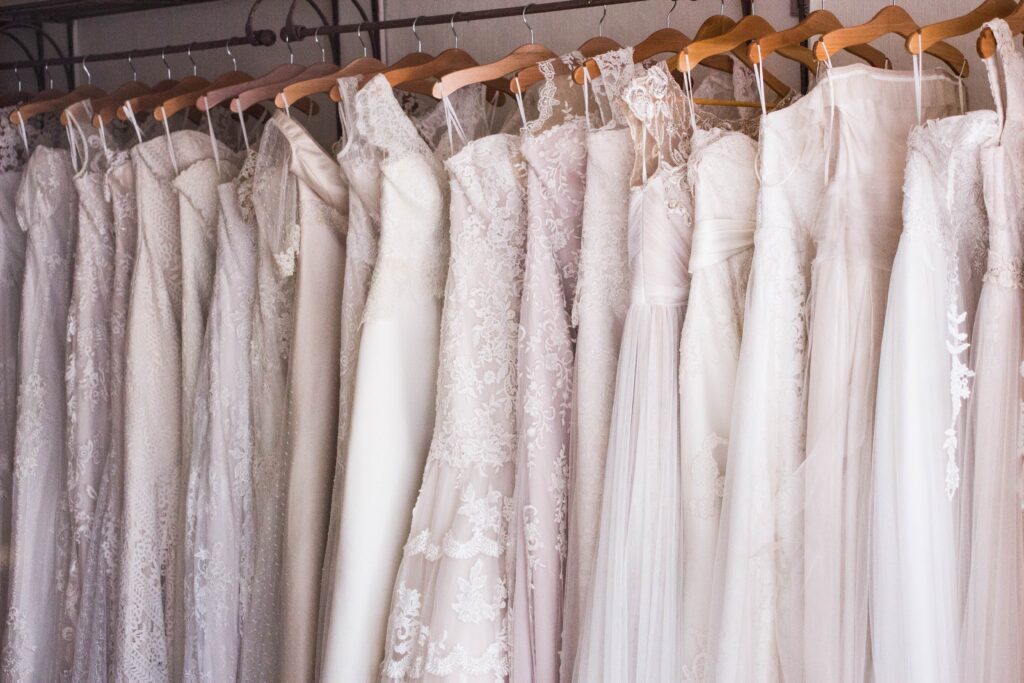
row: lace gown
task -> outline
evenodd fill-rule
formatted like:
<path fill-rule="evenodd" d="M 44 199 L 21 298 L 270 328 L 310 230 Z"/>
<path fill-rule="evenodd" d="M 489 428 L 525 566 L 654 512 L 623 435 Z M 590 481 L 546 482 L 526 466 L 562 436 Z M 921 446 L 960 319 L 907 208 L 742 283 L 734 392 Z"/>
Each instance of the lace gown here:
<path fill-rule="evenodd" d="M 683 681 L 705 681 L 716 551 L 729 440 L 736 372 L 743 327 L 745 299 L 752 258 L 758 184 L 756 173 L 757 143 L 746 134 L 717 128 L 694 131 L 688 173 L 694 196 L 694 232 L 689 264 L 691 279 L 689 303 L 681 334 L 679 372 L 682 485 L 683 558 L 682 633 Z"/>
<path fill-rule="evenodd" d="M 879 355 L 890 271 L 901 229 L 901 180 L 906 159 L 906 138 L 916 122 L 914 77 L 909 73 L 876 70 L 859 64 L 831 70 L 827 86 L 834 125 L 834 163 L 813 233 L 816 248 L 809 308 L 808 401 L 806 461 L 804 467 L 804 655 L 806 680 L 857 683 L 871 679 L 868 608 L 873 426 Z M 922 77 L 921 94 L 923 120 L 952 114 L 957 101 L 955 80 L 931 70 Z"/>
<path fill-rule="evenodd" d="M 538 94 L 538 118 L 531 120 L 522 135 L 521 151 L 527 164 L 527 232 L 523 290 L 519 315 L 516 480 L 513 502 L 513 579 L 511 589 L 512 661 L 511 679 L 517 681 L 558 680 L 559 652 L 566 543 L 568 464 L 572 402 L 575 332 L 571 317 L 579 264 L 586 163 L 586 121 L 579 91 L 567 76 L 554 74 L 555 59 L 539 64 L 545 79 Z M 583 61 L 572 56 L 561 59 L 572 67 Z"/>
<path fill-rule="evenodd" d="M 996 58 L 987 64 L 997 106 L 1005 117 L 998 145 L 982 151 L 985 208 L 991 225 L 987 266 L 971 341 L 971 367 L 976 374 L 968 412 L 967 452 L 961 495 L 973 487 L 973 504 L 961 534 L 971 540 L 965 551 L 966 595 L 963 619 L 960 680 L 986 682 L 1024 680 L 1024 458 L 1024 243 L 1021 230 L 1024 217 L 1024 196 L 1020 183 L 1021 165 L 1024 161 L 1024 60 L 1005 22 L 998 20 L 990 23 L 999 44 Z M 1000 65 L 1004 82 L 999 83 Z"/>
<path fill-rule="evenodd" d="M 287 139 L 290 149 L 289 172 L 296 178 L 297 208 L 291 220 L 295 221 L 290 257 L 294 262 L 296 282 L 293 341 L 288 388 L 287 471 L 287 506 L 281 554 L 281 680 L 306 681 L 314 679 L 320 583 L 331 505 L 330 497 L 337 451 L 337 435 L 341 314 L 341 288 L 345 259 L 345 239 L 348 195 L 336 161 L 297 123 L 278 110 L 271 121 Z"/>
<path fill-rule="evenodd" d="M 78 682 L 101 683 L 118 679 L 113 657 L 119 613 L 117 568 L 120 549 L 122 502 L 122 476 L 124 465 L 124 398 L 126 322 L 138 231 L 134 177 L 130 154 L 124 151 L 110 149 L 105 151 L 108 169 L 103 179 L 102 192 L 109 203 L 113 245 L 113 280 L 109 311 L 109 369 L 110 443 L 96 491 L 95 510 L 82 572 L 81 587 L 71 680 Z"/>
<path fill-rule="evenodd" d="M 577 327 L 567 500 L 567 533 L 560 680 L 571 681 L 590 586 L 600 520 L 601 496 L 615 381 L 615 373 L 624 322 L 629 303 L 629 261 L 627 251 L 629 179 L 634 153 L 626 116 L 618 96 L 627 83 L 642 71 L 642 67 L 634 64 L 631 46 L 595 57 L 602 74 L 593 86 L 602 127 L 586 131 L 586 164 L 578 281 L 571 320 Z"/>
<path fill-rule="evenodd" d="M 279 664 L 281 632 L 279 585 L 287 477 L 287 384 L 294 332 L 294 221 L 297 197 L 296 178 L 289 173 L 290 147 L 288 140 L 277 126 L 271 123 L 264 128 L 255 163 L 253 182 L 253 211 L 256 225 L 257 268 L 251 351 L 252 375 L 251 384 L 254 439 L 253 461 L 255 566 L 251 586 L 251 602 L 242 628 L 240 681 L 276 681 L 280 679 Z"/>
<path fill-rule="evenodd" d="M 334 599 L 338 607 L 330 624 L 336 638 L 324 655 L 323 680 L 372 680 L 378 673 L 384 650 L 388 609 L 433 428 L 442 301 L 448 261 L 448 200 L 442 159 L 430 147 L 436 137 L 416 126 L 423 118 L 409 119 L 384 76 L 375 77 L 360 90 L 356 98 L 358 134 L 377 149 L 380 156 L 380 244 L 359 329 L 360 339 L 344 475 L 337 504 L 340 518 Z M 485 101 L 479 88 L 464 88 L 451 99 L 453 108 L 464 121 L 478 120 Z"/>
<path fill-rule="evenodd" d="M 394 589 L 381 680 L 502 681 L 510 672 L 510 649 L 508 613 L 508 546 L 514 478 L 517 339 L 526 232 L 526 169 L 517 135 L 497 134 L 474 140 L 446 161 L 451 187 L 451 254 L 442 319 L 436 419 L 433 438 Z"/>
<path fill-rule="evenodd" d="M 65 336 L 72 286 L 72 274 L 77 225 L 77 196 L 73 180 L 69 151 L 38 145 L 29 160 L 16 198 L 18 223 L 27 234 L 19 337 L 17 418 L 11 496 L 11 529 L 8 599 L 0 666 L 4 681 L 55 680 L 60 670 L 59 632 L 63 587 L 59 581 L 61 560 L 57 553 L 60 529 L 66 528 L 65 511 L 60 503 L 64 485 L 66 399 L 65 394 Z"/>
<path fill-rule="evenodd" d="M 74 259 L 72 292 L 67 322 L 65 383 L 67 405 L 65 490 L 61 498 L 68 526 L 62 529 L 58 541 L 58 556 L 61 561 L 59 580 L 63 584 L 61 636 L 61 661 L 62 679 L 69 675 L 73 664 L 80 600 L 85 589 L 84 576 L 97 519 L 97 494 L 112 446 L 113 430 L 112 398 L 113 350 L 112 346 L 115 261 L 115 243 L 113 205 L 107 200 L 105 173 L 107 159 L 100 148 L 99 136 L 93 128 L 84 129 L 77 118 L 90 119 L 93 112 L 86 102 L 78 116 L 70 112 L 69 134 L 73 137 L 80 167 L 73 179 L 78 196 L 77 236 Z"/>
<path fill-rule="evenodd" d="M 11 512 L 11 499 L 9 493 L 12 483 L 17 412 L 18 378 L 18 341 L 21 310 L 22 286 L 25 269 L 27 232 L 19 226 L 16 208 L 18 190 L 23 175 L 22 171 L 28 156 L 19 132 L 9 119 L 14 107 L 0 108 L 0 614 L 6 615 L 8 583 Z M 31 143 L 39 137 L 34 127 L 27 127 Z"/>
<path fill-rule="evenodd" d="M 185 229 L 180 205 L 189 199 L 178 195 L 174 178 L 195 165 L 213 159 L 210 136 L 193 131 L 179 131 L 141 143 L 132 150 L 138 205 L 139 235 L 127 323 L 127 352 L 125 390 L 125 452 L 122 549 L 119 561 L 120 621 L 115 655 L 118 674 L 129 680 L 173 680 L 183 643 L 182 560 L 179 540 L 184 538 L 180 524 L 183 513 L 182 437 L 183 339 L 183 293 L 185 289 L 184 253 L 194 255 L 200 235 Z"/>
<path fill-rule="evenodd" d="M 575 681 L 612 682 L 680 680 L 682 674 L 678 632 L 681 591 L 680 449 L 678 414 L 679 343 L 689 287 L 688 265 L 692 232 L 691 194 L 685 178 L 689 133 L 684 97 L 664 65 L 657 65 L 631 82 L 622 94 L 631 111 L 630 123 L 637 150 L 630 197 L 628 238 L 632 289 L 619 358 L 603 493 L 600 531 L 590 601 L 574 673 Z"/>
<path fill-rule="evenodd" d="M 185 554 L 185 624 L 184 681 L 229 681 L 238 679 L 242 635 L 246 626 L 254 562 L 253 428 L 250 398 L 252 371 L 249 352 L 252 341 L 252 324 L 256 282 L 256 248 L 251 186 L 257 153 L 250 151 L 236 180 L 218 186 L 220 208 L 218 221 L 215 279 L 197 381 L 196 401 L 192 415 L 194 440 L 186 496 Z"/>
<path fill-rule="evenodd" d="M 346 237 L 346 260 L 343 279 L 340 343 L 339 402 L 337 455 L 331 499 L 331 511 L 321 584 L 317 658 L 319 680 L 340 680 L 347 669 L 347 660 L 342 656 L 353 633 L 348 629 L 345 606 L 349 601 L 340 587 L 346 557 L 340 540 L 350 418 L 363 314 L 377 253 L 380 225 L 380 150 L 370 143 L 358 126 L 357 95 L 362 76 L 351 76 L 338 80 L 340 93 L 339 112 L 343 129 L 342 147 L 337 155 L 338 164 L 349 189 L 348 226 Z M 373 664 L 375 673 L 381 654 L 380 647 Z"/>
<path fill-rule="evenodd" d="M 803 461 L 806 420 L 805 371 L 807 336 L 806 311 L 814 250 L 811 233 L 824 185 L 827 88 L 821 83 L 809 95 L 785 108 L 764 115 L 759 133 L 757 221 L 754 252 L 744 308 L 743 334 L 737 363 L 734 398 L 714 573 L 706 680 L 727 683 L 773 683 L 779 680 L 802 681 L 802 585 L 799 568 L 802 528 L 798 514 L 802 493 L 798 470 Z"/>
<path fill-rule="evenodd" d="M 874 439 L 872 538 L 871 637 L 875 681 L 960 681 L 957 664 L 961 609 L 961 583 L 957 572 L 956 505 L 952 505 L 962 427 L 962 405 L 968 396 L 971 373 L 966 362 L 982 279 L 987 227 L 981 184 L 981 147 L 999 135 L 995 112 L 982 111 L 926 123 L 910 133 L 904 185 L 903 229 L 892 270 L 880 356 Z"/>

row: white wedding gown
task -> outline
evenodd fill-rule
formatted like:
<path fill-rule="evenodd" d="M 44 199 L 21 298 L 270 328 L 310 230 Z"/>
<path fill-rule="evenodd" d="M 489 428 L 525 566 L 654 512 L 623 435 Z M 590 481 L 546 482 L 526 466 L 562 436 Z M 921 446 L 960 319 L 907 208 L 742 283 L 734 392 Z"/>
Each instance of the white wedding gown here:
<path fill-rule="evenodd" d="M 644 68 L 634 64 L 631 46 L 594 57 L 602 74 L 593 84 L 595 100 L 602 127 L 587 130 L 585 180 L 578 280 L 572 314 L 577 333 L 570 437 L 567 503 L 567 533 L 560 680 L 571 681 L 590 586 L 600 522 L 601 499 L 619 349 L 629 298 L 629 261 L 627 251 L 627 233 L 630 173 L 634 152 L 620 91 Z"/>
<path fill-rule="evenodd" d="M 960 682 L 983 683 L 1024 680 L 1024 236 L 1023 232 L 1024 196 L 1020 180 L 1024 161 L 1024 58 L 1005 22 L 998 20 L 989 24 L 997 39 L 998 53 L 987 65 L 997 108 L 1004 119 L 998 144 L 982 151 L 985 204 L 990 224 L 987 266 L 973 331 L 970 366 L 975 375 L 969 407 L 964 479 L 959 496 L 971 492 L 973 504 L 965 513 L 961 535 L 971 542 L 961 544 L 966 590 L 961 637 Z"/>
<path fill-rule="evenodd" d="M 817 88 L 827 88 L 832 166 L 814 230 L 816 251 L 809 304 L 807 426 L 806 461 L 804 467 L 804 657 L 806 682 L 861 683 L 872 680 L 869 616 L 871 497 L 875 403 L 879 357 L 890 271 L 902 225 L 902 178 L 906 160 L 906 138 L 915 123 L 915 79 L 911 73 L 876 69 L 859 64 L 831 69 L 827 81 Z M 957 103 L 956 80 L 940 70 L 925 71 L 920 84 L 922 121 L 953 114 Z"/>
<path fill-rule="evenodd" d="M 518 136 L 501 133 L 470 141 L 446 162 L 451 190 L 451 254 L 442 318 L 436 418 L 433 437 L 393 593 L 381 681 L 454 681 L 483 683 L 506 679 L 510 670 L 508 548 L 516 446 L 516 355 L 526 236 L 526 171 Z"/>
<path fill-rule="evenodd" d="M 433 131 L 417 127 L 423 117 L 412 120 L 402 107 L 386 78 L 377 75 L 356 94 L 356 125 L 360 136 L 375 147 L 380 157 L 380 240 L 362 316 L 357 322 L 359 336 L 349 434 L 337 504 L 339 518 L 337 560 L 334 570 L 334 600 L 337 607 L 329 626 L 335 634 L 324 653 L 323 680 L 373 680 L 383 658 L 390 601 L 433 429 L 444 284 L 447 276 L 449 244 L 447 184 L 441 151 L 432 149 Z M 480 87 L 460 89 L 450 100 L 461 121 L 478 120 L 485 105 Z"/>
<path fill-rule="evenodd" d="M 966 363 L 982 280 L 988 224 L 982 198 L 981 149 L 998 134 L 998 119 L 993 111 L 981 111 L 926 123 L 910 132 L 904 183 L 903 229 L 892 270 L 880 356 L 874 437 L 873 502 L 871 533 L 871 631 L 874 680 L 880 683 L 911 681 L 960 682 L 958 660 L 961 602 L 956 533 L 958 501 L 956 472 L 962 459 L 958 449 L 964 431 L 962 406 L 969 395 L 971 372 Z"/>
<path fill-rule="evenodd" d="M 681 623 L 683 682 L 706 680 L 716 549 L 728 451 L 736 372 L 744 321 L 744 307 L 752 257 L 758 188 L 756 170 L 757 142 L 745 133 L 715 128 L 694 131 L 688 170 L 689 182 L 694 194 L 694 233 L 689 265 L 691 277 L 689 303 L 681 334 L 679 372 L 682 495 L 683 581 Z"/>
<path fill-rule="evenodd" d="M 62 586 L 57 579 L 62 572 L 57 547 L 66 539 L 58 533 L 66 526 L 66 511 L 60 503 L 64 489 L 66 400 L 65 393 L 65 335 L 72 288 L 72 274 L 77 226 L 77 197 L 69 151 L 40 145 L 33 150 L 17 193 L 17 217 L 22 230 L 27 233 L 19 333 L 17 422 L 11 495 L 11 536 L 9 552 L 8 602 L 0 658 L 0 672 L 5 681 L 58 680 L 61 666 L 59 650 Z"/>

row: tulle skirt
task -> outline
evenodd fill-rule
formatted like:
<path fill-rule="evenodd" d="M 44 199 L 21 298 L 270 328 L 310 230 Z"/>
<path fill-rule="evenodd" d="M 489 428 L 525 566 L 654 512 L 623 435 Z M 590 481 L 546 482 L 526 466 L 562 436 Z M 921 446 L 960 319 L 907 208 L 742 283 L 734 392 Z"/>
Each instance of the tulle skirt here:
<path fill-rule="evenodd" d="M 682 512 L 678 396 L 679 342 L 686 306 L 633 304 L 627 316 L 618 365 L 603 496 L 600 531 L 591 593 L 573 680 L 588 683 L 664 682 L 681 680 Z"/>
<path fill-rule="evenodd" d="M 976 374 L 969 412 L 968 440 L 975 461 L 965 463 L 962 490 L 972 489 L 973 503 L 964 521 L 962 534 L 971 539 L 964 559 L 967 564 L 966 596 L 962 636 L 962 682 L 992 683 L 1024 680 L 1024 511 L 1022 507 L 1021 412 L 1022 330 L 1024 326 L 1024 292 L 987 281 L 981 295 L 973 342 L 972 366 Z"/>

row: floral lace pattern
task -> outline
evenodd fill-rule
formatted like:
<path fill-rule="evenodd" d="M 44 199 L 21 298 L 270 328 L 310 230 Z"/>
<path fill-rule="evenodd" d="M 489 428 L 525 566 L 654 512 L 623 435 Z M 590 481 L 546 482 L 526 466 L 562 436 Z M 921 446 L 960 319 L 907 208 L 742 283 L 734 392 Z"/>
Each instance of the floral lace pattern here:
<path fill-rule="evenodd" d="M 555 74 L 544 67 L 547 107 L 559 109 L 565 119 L 540 133 L 523 133 L 522 151 L 528 167 L 528 218 L 526 259 L 522 300 L 519 315 L 516 479 L 514 496 L 512 609 L 513 675 L 517 680 L 557 680 L 560 668 L 558 646 L 561 632 L 564 572 L 567 553 L 567 534 L 569 446 L 572 409 L 575 330 L 570 316 L 578 275 L 586 165 L 586 122 L 570 102 L 563 103 L 556 99 Z"/>
<path fill-rule="evenodd" d="M 253 207 L 256 224 L 256 255 L 257 265 L 251 351 L 254 440 L 253 451 L 253 488 L 255 560 L 248 611 L 242 630 L 239 680 L 276 680 L 280 678 L 279 649 L 264 644 L 281 642 L 281 631 L 278 585 L 281 568 L 281 540 L 283 531 L 287 466 L 286 443 L 288 369 L 292 352 L 295 283 L 289 271 L 281 268 L 279 256 L 290 248 L 289 226 L 293 223 L 297 205 L 296 181 L 288 172 L 290 153 L 288 141 L 275 125 L 267 125 L 264 130 L 255 162 L 253 182 Z"/>
<path fill-rule="evenodd" d="M 203 247 L 202 236 L 183 229 L 180 199 L 174 184 L 176 173 L 166 138 L 158 138 L 139 144 L 132 151 L 138 197 L 139 238 L 127 326 L 128 343 L 125 388 L 125 447 L 123 532 L 119 571 L 121 612 L 116 647 L 116 667 L 126 679 L 171 680 L 177 676 L 173 668 L 181 651 L 184 617 L 180 606 L 183 586 L 181 546 L 183 510 L 182 443 L 183 333 L 182 324 L 184 279 L 183 252 Z M 177 165 L 184 170 L 206 160 L 213 164 L 209 138 L 193 131 L 179 131 L 171 134 Z"/>
<path fill-rule="evenodd" d="M 515 137 L 501 134 L 475 141 L 447 161 L 452 188 L 451 266 L 445 292 L 435 431 L 393 596 L 381 677 L 387 680 L 410 680 L 457 675 L 467 681 L 502 681 L 509 674 L 511 645 L 507 609 L 509 559 L 506 554 L 512 510 L 516 432 L 516 348 L 523 277 L 526 217 L 525 194 L 526 169 Z"/>
<path fill-rule="evenodd" d="M 643 67 L 633 66 L 631 48 L 597 56 L 603 75 L 594 82 L 598 104 L 603 96 L 617 114 L 604 128 L 589 131 L 586 140 L 587 154 L 578 277 L 571 323 L 577 327 L 573 401 L 573 431 L 570 435 L 566 577 L 561 650 L 561 680 L 571 680 L 590 585 L 599 526 L 602 493 L 617 362 L 624 323 L 630 299 L 630 280 L 627 238 L 629 175 L 634 154 L 629 130 L 624 127 L 623 104 L 616 94 Z M 609 68 L 612 61 L 604 58 L 621 52 L 622 72 Z"/>
<path fill-rule="evenodd" d="M 17 220 L 27 235 L 23 293 L 20 324 L 18 371 L 20 377 L 12 478 L 9 592 L 0 662 L 0 671 L 7 680 L 56 680 L 64 662 L 59 643 L 60 607 L 65 588 L 63 558 L 55 556 L 54 547 L 67 547 L 67 508 L 60 504 L 63 495 L 66 404 L 64 377 L 66 364 L 64 339 L 51 332 L 65 327 L 71 298 L 77 203 L 69 152 L 39 146 L 29 160 L 17 197 Z"/>
<path fill-rule="evenodd" d="M 84 140 L 73 128 L 68 131 L 78 138 L 81 169 L 74 180 L 78 195 L 78 229 L 75 249 L 72 291 L 67 324 L 66 396 L 67 404 L 67 448 L 66 489 L 61 501 L 70 527 L 60 530 L 66 535 L 58 551 L 64 593 L 62 597 L 62 670 L 66 676 L 73 665 L 75 638 L 82 593 L 86 588 L 83 580 L 97 517 L 97 495 L 112 447 L 113 427 L 111 410 L 113 369 L 112 344 L 113 335 L 111 311 L 114 297 L 115 241 L 113 208 L 105 193 L 105 157 L 99 148 L 98 135 L 90 128 L 91 134 Z"/>
<path fill-rule="evenodd" d="M 196 386 L 194 410 L 185 418 L 193 421 L 193 446 L 187 479 L 184 545 L 185 563 L 184 680 L 211 682 L 237 679 L 241 647 L 240 636 L 245 628 L 255 556 L 253 493 L 253 427 L 250 400 L 252 366 L 249 356 L 256 282 L 255 222 L 247 217 L 237 197 L 249 195 L 257 154 L 250 151 L 236 180 L 219 185 L 220 217 L 217 223 L 216 271 Z"/>
<path fill-rule="evenodd" d="M 104 199 L 109 205 L 113 236 L 113 282 L 109 313 L 110 337 L 110 363 L 109 388 L 111 419 L 110 451 L 105 460 L 98 486 L 89 545 L 82 573 L 77 628 L 74 634 L 74 657 L 70 678 L 75 681 L 104 681 L 118 679 L 113 653 L 113 645 L 116 641 L 119 612 L 117 574 L 119 563 L 122 504 L 122 474 L 124 466 L 124 397 L 126 322 L 137 238 L 136 196 L 130 155 L 114 148 L 107 156 L 109 167 L 103 182 Z"/>

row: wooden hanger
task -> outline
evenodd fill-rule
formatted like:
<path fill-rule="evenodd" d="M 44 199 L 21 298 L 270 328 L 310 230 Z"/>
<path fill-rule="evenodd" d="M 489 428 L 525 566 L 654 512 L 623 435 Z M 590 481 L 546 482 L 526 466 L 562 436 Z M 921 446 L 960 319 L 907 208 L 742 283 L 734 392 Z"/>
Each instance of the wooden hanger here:
<path fill-rule="evenodd" d="M 225 49 L 233 64 L 232 70 L 219 75 L 214 81 L 175 95 L 171 95 L 168 88 L 167 98 L 154 112 L 155 119 L 163 121 L 170 118 L 180 111 L 189 108 L 197 108 L 199 100 L 212 90 L 249 82 L 254 78 L 249 74 L 237 69 L 237 61 L 230 49 L 230 40 L 225 44 Z"/>
<path fill-rule="evenodd" d="M 147 93 L 132 97 L 126 100 L 116 111 L 117 118 L 123 121 L 128 120 L 127 110 L 129 105 L 135 115 L 152 111 L 163 104 L 167 100 L 177 96 L 208 85 L 209 81 L 201 76 L 191 75 L 182 79 L 174 86 L 166 90 Z"/>
<path fill-rule="evenodd" d="M 281 92 L 276 95 L 275 104 L 280 108 L 284 108 L 286 100 L 290 107 L 292 102 L 300 102 L 316 94 L 329 93 L 332 100 L 340 101 L 340 94 L 336 95 L 338 78 L 350 76 L 381 73 L 387 66 L 375 58 L 365 56 L 356 59 L 334 73 L 329 75 L 301 81 L 285 86 Z"/>
<path fill-rule="evenodd" d="M 60 111 L 81 100 L 102 97 L 107 93 L 90 82 L 59 96 L 40 99 L 38 95 L 11 113 L 10 121 L 17 124 L 20 119 L 26 121 L 38 115 Z M 62 117 L 62 121 L 66 121 L 66 117 Z"/>
<path fill-rule="evenodd" d="M 682 50 L 679 56 L 678 70 L 687 71 L 686 61 L 689 61 L 689 71 L 709 56 L 728 53 L 740 46 L 745 46 L 749 42 L 777 32 L 768 21 L 757 15 L 749 15 L 744 17 L 733 27 L 722 35 L 694 42 Z M 799 49 L 789 47 L 778 50 L 781 55 L 798 62 L 812 70 L 815 66 L 815 59 L 810 50 L 802 46 L 798 46 Z M 749 54 L 744 50 L 744 54 L 749 60 Z"/>
<path fill-rule="evenodd" d="M 823 8 L 812 12 L 799 22 L 796 26 L 764 36 L 751 42 L 748 49 L 748 55 L 753 63 L 760 63 L 771 54 L 783 48 L 797 45 L 812 37 L 824 34 L 844 26 L 833 13 Z M 884 68 L 891 63 L 881 51 L 869 45 L 847 45 L 846 51 L 877 68 Z"/>
<path fill-rule="evenodd" d="M 595 36 L 586 41 L 576 50 L 585 58 L 591 58 L 623 47 L 617 42 L 603 36 Z M 544 80 L 544 76 L 541 72 L 539 66 L 535 64 L 519 71 L 511 82 L 512 89 L 523 93 L 536 83 Z M 569 74 L 569 68 L 559 59 L 554 65 L 555 74 Z"/>
<path fill-rule="evenodd" d="M 976 48 L 979 56 L 984 59 L 989 59 L 995 55 L 997 48 L 997 42 L 993 32 L 986 26 L 982 30 L 977 40 Z M 1011 12 L 1003 17 L 1011 31 L 1011 35 L 1016 36 L 1024 31 L 1024 1 Z"/>
<path fill-rule="evenodd" d="M 992 19 L 1005 17 L 1018 9 L 1017 4 L 1014 0 L 986 0 L 966 14 L 947 20 L 927 25 L 906 39 L 906 49 L 912 54 L 918 55 L 940 41 L 974 32 Z"/>
<path fill-rule="evenodd" d="M 921 29 L 903 7 L 894 4 L 883 8 L 870 20 L 863 24 L 830 31 L 818 40 L 814 49 L 815 57 L 822 62 L 828 59 L 833 55 L 851 45 L 868 44 L 883 36 L 890 34 L 898 34 L 907 39 Z M 938 58 L 950 67 L 955 74 L 966 77 L 970 71 L 963 53 L 947 43 L 938 42 L 924 51 L 929 54 Z"/>
<path fill-rule="evenodd" d="M 110 124 L 116 117 L 117 109 L 129 99 L 155 91 L 150 86 L 140 81 L 133 80 L 122 84 L 108 95 L 102 97 L 94 98 L 92 103 L 94 112 L 92 120 L 93 126 L 97 128 Z"/>
<path fill-rule="evenodd" d="M 721 35 L 693 42 L 670 61 L 669 67 L 680 72 L 691 71 L 707 57 L 739 51 L 741 59 L 749 65 L 749 56 L 744 48 L 746 43 L 776 31 L 765 19 L 757 15 L 749 15 L 744 17 L 730 29 Z M 800 46 L 800 49 L 792 48 L 779 49 L 779 53 L 797 61 L 813 69 L 815 64 L 813 56 L 808 49 Z M 764 78 L 765 84 L 781 97 L 789 94 L 792 90 L 778 79 L 765 71 Z"/>
<path fill-rule="evenodd" d="M 547 59 L 557 59 L 557 55 L 549 49 L 534 42 L 534 32 L 526 20 L 527 5 L 523 11 L 522 19 L 530 32 L 530 42 L 520 46 L 498 61 L 458 70 L 445 75 L 433 86 L 433 96 L 439 99 L 469 85 L 485 82 L 504 77 L 510 73 L 516 72 Z"/>

